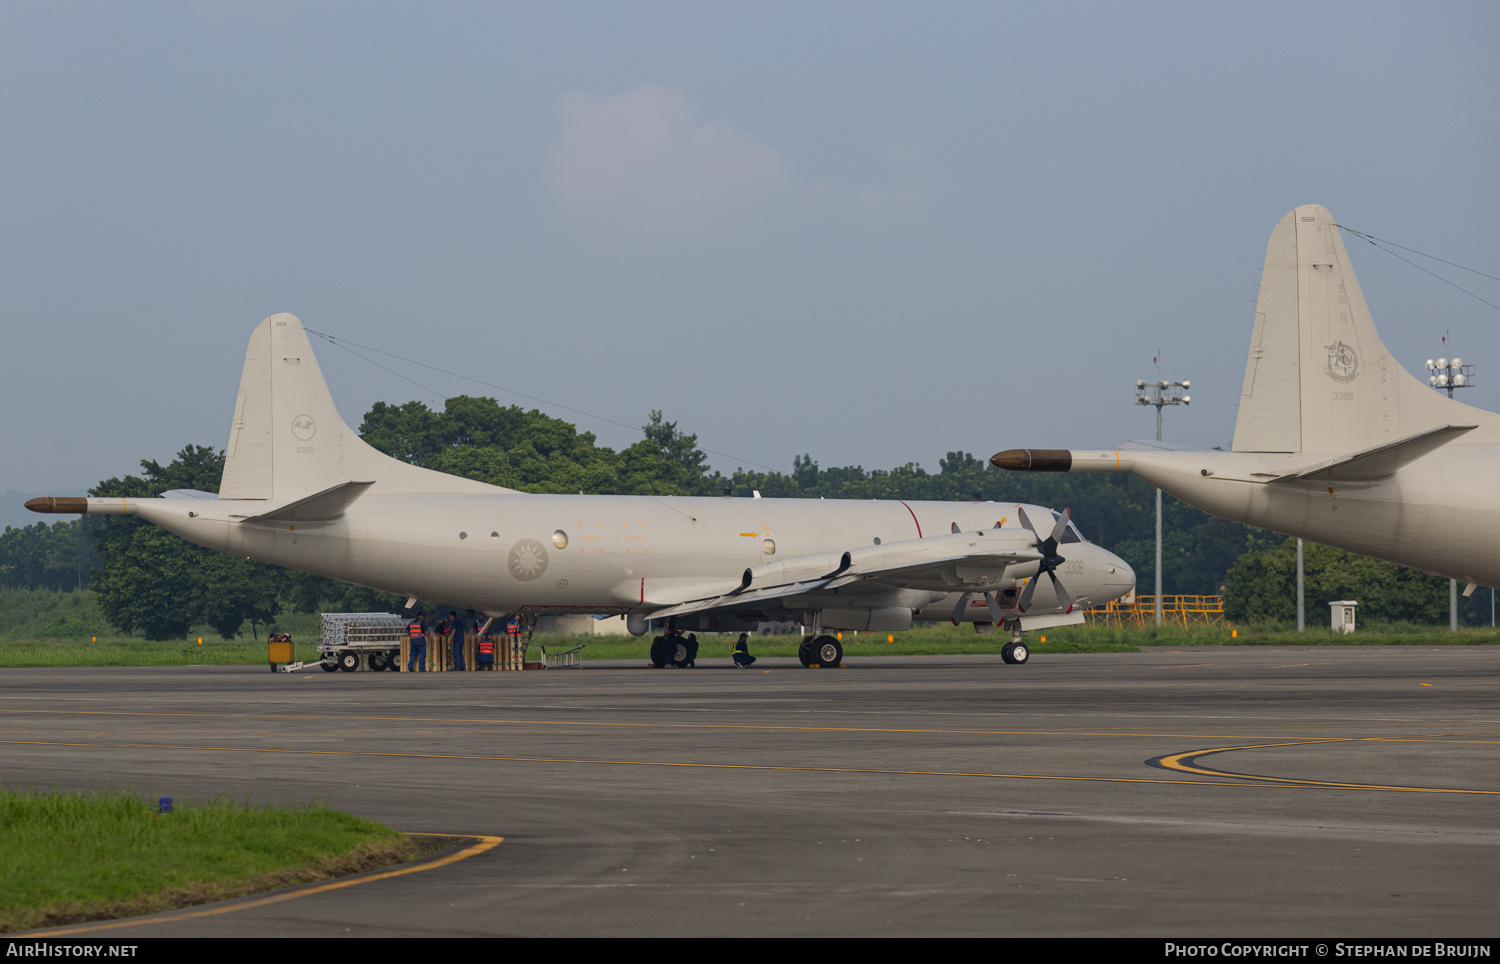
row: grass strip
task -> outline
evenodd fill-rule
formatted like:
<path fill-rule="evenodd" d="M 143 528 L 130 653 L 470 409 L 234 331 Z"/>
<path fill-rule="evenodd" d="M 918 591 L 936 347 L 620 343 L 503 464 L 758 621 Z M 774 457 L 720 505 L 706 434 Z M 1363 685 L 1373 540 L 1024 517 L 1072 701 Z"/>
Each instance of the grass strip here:
<path fill-rule="evenodd" d="M 272 807 L 216 801 L 202 805 L 177 806 L 172 814 L 158 815 L 155 805 L 125 792 L 76 793 L 0 790 L 0 933 L 155 913 L 378 868 L 414 858 L 431 849 L 375 822 L 315 805 Z"/>

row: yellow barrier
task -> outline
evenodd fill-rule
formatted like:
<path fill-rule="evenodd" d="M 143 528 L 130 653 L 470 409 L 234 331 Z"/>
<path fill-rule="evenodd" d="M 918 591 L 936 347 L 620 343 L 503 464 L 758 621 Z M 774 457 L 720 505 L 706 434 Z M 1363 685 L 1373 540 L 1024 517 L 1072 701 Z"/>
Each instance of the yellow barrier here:
<path fill-rule="evenodd" d="M 1162 597 L 1163 624 L 1183 628 L 1195 626 L 1227 626 L 1223 611 L 1222 595 L 1166 595 Z M 1090 624 L 1118 626 L 1124 628 L 1142 629 L 1155 624 L 1155 595 L 1137 595 L 1132 603 L 1123 603 L 1118 600 L 1110 602 L 1104 607 L 1086 610 L 1085 617 Z"/>

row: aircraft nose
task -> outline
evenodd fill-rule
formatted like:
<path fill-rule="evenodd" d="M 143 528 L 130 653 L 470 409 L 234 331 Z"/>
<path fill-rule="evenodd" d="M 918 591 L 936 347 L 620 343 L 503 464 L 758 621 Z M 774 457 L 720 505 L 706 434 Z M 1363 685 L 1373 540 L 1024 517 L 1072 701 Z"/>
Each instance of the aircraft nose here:
<path fill-rule="evenodd" d="M 1111 594 L 1111 598 L 1116 598 L 1130 593 L 1136 585 L 1136 575 L 1133 569 L 1122 559 L 1112 553 L 1106 553 L 1107 564 L 1105 568 L 1105 584 Z"/>

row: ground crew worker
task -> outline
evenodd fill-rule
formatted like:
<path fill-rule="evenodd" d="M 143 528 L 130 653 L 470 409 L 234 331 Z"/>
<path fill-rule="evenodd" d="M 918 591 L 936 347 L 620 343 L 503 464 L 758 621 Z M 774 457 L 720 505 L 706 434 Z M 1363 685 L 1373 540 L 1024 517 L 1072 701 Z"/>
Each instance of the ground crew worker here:
<path fill-rule="evenodd" d="M 422 612 L 418 610 L 413 615 L 412 619 L 407 628 L 409 639 L 409 649 L 410 653 L 407 670 L 426 672 L 426 623 Z"/>
<path fill-rule="evenodd" d="M 482 671 L 493 671 L 495 667 L 494 660 L 495 639 L 493 634 L 486 632 L 478 637 L 477 654 L 477 670 Z"/>
<path fill-rule="evenodd" d="M 524 655 L 520 648 L 520 642 L 522 630 L 522 623 L 520 613 L 518 612 L 511 615 L 507 624 L 507 630 L 510 646 L 509 660 L 513 669 L 521 669 L 521 663 L 524 659 Z"/>
<path fill-rule="evenodd" d="M 450 611 L 448 624 L 451 637 L 451 649 L 454 667 L 458 671 L 465 671 L 464 652 L 465 627 L 463 622 L 455 611 Z"/>
<path fill-rule="evenodd" d="M 738 640 L 734 645 L 732 659 L 736 668 L 749 668 L 757 659 L 748 653 L 748 633 L 741 633 Z"/>

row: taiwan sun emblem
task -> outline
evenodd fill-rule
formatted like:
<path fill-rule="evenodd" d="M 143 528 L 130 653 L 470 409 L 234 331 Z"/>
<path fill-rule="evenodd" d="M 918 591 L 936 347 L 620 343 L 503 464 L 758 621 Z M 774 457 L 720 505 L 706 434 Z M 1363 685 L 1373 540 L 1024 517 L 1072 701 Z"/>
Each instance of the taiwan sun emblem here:
<path fill-rule="evenodd" d="M 1327 365 L 1328 373 L 1336 382 L 1351 382 L 1358 375 L 1358 356 L 1352 347 L 1339 340 L 1333 344 L 1325 347 L 1328 354 L 1328 360 Z"/>
<path fill-rule="evenodd" d="M 519 581 L 532 581 L 544 573 L 548 564 L 548 555 L 541 543 L 531 539 L 522 539 L 515 543 L 509 554 L 508 564 L 511 575 Z"/>

